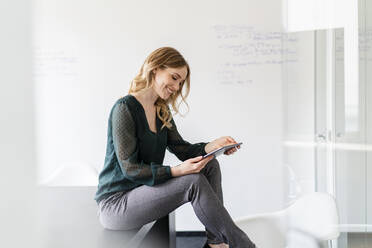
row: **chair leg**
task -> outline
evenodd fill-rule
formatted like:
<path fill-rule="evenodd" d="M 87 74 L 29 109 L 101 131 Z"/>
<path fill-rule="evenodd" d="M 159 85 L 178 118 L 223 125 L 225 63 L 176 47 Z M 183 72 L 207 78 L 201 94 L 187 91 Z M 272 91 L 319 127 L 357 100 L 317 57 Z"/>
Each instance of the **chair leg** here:
<path fill-rule="evenodd" d="M 337 246 L 337 245 L 336 241 L 332 240 L 329 240 L 328 243 L 328 248 L 336 248 Z"/>
<path fill-rule="evenodd" d="M 327 241 L 322 241 L 318 243 L 319 247 L 322 248 L 331 248 L 335 247 L 332 241 L 333 240 L 325 240 Z"/>

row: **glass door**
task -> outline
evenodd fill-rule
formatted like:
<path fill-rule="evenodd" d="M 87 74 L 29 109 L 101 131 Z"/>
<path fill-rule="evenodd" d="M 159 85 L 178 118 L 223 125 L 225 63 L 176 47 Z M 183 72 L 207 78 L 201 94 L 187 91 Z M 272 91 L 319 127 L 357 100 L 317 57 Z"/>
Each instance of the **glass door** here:
<path fill-rule="evenodd" d="M 283 166 L 287 176 L 287 189 L 285 199 L 288 205 L 301 195 L 313 191 L 329 193 L 335 197 L 338 210 L 340 237 L 329 244 L 334 248 L 372 248 L 372 142 L 372 1 L 359 0 L 357 14 L 350 12 L 349 21 L 344 27 L 311 31 L 305 31 L 286 33 L 283 37 L 283 144 Z"/>
<path fill-rule="evenodd" d="M 333 242 L 334 247 L 344 248 L 349 247 L 372 247 L 371 226 L 372 222 L 370 193 L 372 188 L 371 157 L 371 136 L 372 126 L 371 117 L 372 95 L 369 70 L 371 70 L 371 44 L 370 24 L 368 14 L 372 16 L 372 4 L 359 0 L 357 45 L 354 41 L 353 32 L 343 28 L 332 30 L 316 31 L 316 72 L 315 123 L 316 151 L 315 155 L 316 191 L 327 192 L 335 196 L 338 209 L 341 235 L 338 240 Z"/>

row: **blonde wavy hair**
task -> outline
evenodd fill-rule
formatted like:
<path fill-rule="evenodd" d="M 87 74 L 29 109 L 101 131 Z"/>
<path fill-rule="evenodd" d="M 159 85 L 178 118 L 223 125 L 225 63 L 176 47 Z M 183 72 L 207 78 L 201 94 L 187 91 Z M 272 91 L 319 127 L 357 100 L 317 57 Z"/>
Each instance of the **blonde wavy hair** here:
<path fill-rule="evenodd" d="M 166 126 L 169 130 L 172 126 L 171 122 L 172 118 L 172 114 L 170 112 L 169 104 L 171 104 L 175 114 L 179 113 L 178 107 L 183 101 L 188 108 L 187 102 L 185 101 L 189 93 L 190 89 L 190 69 L 188 64 L 182 55 L 175 49 L 171 47 L 162 47 L 153 51 L 145 60 L 141 67 L 139 72 L 131 82 L 128 93 L 136 93 L 146 89 L 152 87 L 155 74 L 154 75 L 153 70 L 158 68 L 162 69 L 169 68 L 180 68 L 186 66 L 187 70 L 187 74 L 186 78 L 179 88 L 179 90 L 170 95 L 170 96 L 167 100 L 163 100 L 160 96 L 155 103 L 156 109 L 156 113 L 159 119 L 163 122 L 162 129 Z M 181 102 L 177 104 L 176 100 L 179 96 L 181 98 Z M 185 93 L 183 93 L 183 89 L 185 86 Z M 179 115 L 183 116 L 182 114 Z"/>

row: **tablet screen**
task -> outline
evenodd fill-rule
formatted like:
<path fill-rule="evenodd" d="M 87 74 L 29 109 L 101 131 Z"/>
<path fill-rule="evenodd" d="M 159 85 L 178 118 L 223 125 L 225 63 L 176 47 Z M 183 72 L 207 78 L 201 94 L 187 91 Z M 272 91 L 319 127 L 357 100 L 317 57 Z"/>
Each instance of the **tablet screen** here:
<path fill-rule="evenodd" d="M 241 145 L 242 143 L 241 141 L 240 143 L 229 145 L 219 148 L 203 156 L 203 159 L 209 156 L 214 155 L 216 156 L 214 157 L 216 157 L 224 153 L 225 151 L 237 146 Z"/>

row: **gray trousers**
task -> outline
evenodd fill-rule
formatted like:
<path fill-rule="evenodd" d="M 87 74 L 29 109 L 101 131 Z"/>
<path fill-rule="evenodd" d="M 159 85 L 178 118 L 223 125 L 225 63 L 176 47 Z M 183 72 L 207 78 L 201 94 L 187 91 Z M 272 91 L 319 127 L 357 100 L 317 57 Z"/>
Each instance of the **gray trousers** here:
<path fill-rule="evenodd" d="M 112 230 L 127 230 L 139 227 L 160 218 L 165 216 L 183 204 L 190 202 L 196 215 L 206 229 L 207 239 L 210 244 L 226 243 L 232 248 L 252 248 L 256 247 L 255 245 L 242 230 L 235 225 L 228 212 L 223 205 L 223 197 L 221 185 L 221 173 L 219 163 L 216 159 L 212 159 L 199 173 L 186 175 L 169 179 L 164 183 L 153 186 L 142 185 L 127 192 L 118 192 L 99 202 L 98 216 L 100 222 L 104 228 Z"/>

